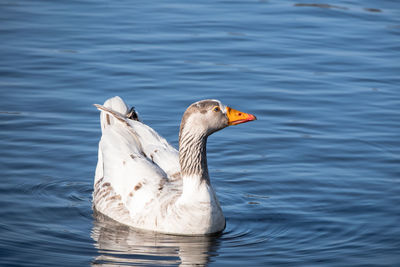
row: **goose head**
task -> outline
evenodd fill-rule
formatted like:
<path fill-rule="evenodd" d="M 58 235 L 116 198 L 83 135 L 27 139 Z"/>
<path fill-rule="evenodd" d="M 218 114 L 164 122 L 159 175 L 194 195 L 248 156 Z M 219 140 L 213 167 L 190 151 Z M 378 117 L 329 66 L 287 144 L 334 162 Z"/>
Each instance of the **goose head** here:
<path fill-rule="evenodd" d="M 181 168 L 181 172 L 183 176 L 195 176 L 207 181 L 209 181 L 206 152 L 206 147 L 207 137 L 211 134 L 224 128 L 231 125 L 235 125 L 246 122 L 256 120 L 254 115 L 238 111 L 224 105 L 219 100 L 203 100 L 192 104 L 188 107 L 183 116 L 180 129 L 179 140 L 179 157 Z"/>
<path fill-rule="evenodd" d="M 190 133 L 193 135 L 206 137 L 213 133 L 231 125 L 235 125 L 246 122 L 256 120 L 255 116 L 251 114 L 238 111 L 223 104 L 218 100 L 207 99 L 196 102 L 190 105 L 186 110 L 183 116 L 181 124 L 180 133 Z"/>

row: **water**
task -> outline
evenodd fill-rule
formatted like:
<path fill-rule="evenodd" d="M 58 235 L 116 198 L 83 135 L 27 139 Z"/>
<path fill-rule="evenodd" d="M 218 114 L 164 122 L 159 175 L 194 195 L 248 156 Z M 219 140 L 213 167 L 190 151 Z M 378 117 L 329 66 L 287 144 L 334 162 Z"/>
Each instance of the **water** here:
<path fill-rule="evenodd" d="M 166 265 L 193 264 L 216 266 L 222 265 L 351 266 L 394 266 L 400 264 L 400 8 L 398 1 L 343 1 L 325 2 L 279 1 L 146 1 L 1 1 L 0 6 L 0 161 L 1 173 L 0 196 L 0 266 Z M 215 98 L 232 107 L 256 115 L 259 121 L 228 128 L 208 138 L 208 159 L 211 178 L 227 220 L 227 228 L 221 236 L 191 238 L 168 236 L 137 231 L 92 214 L 91 197 L 100 131 L 98 111 L 91 105 L 118 94 L 137 108 L 143 120 L 177 147 L 180 116 L 189 104 L 202 98 Z"/>

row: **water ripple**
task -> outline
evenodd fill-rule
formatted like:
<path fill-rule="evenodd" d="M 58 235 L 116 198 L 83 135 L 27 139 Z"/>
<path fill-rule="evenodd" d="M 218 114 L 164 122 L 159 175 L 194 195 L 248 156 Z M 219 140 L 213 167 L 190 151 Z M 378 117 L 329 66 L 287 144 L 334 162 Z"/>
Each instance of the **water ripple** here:
<path fill-rule="evenodd" d="M 181 1 L 132 3 L 128 1 L 24 1 L 1 2 L 0 53 L 0 166 L 2 179 L 0 185 L 0 265 L 9 266 L 166 265 L 200 265 L 373 266 L 399 266 L 400 228 L 400 149 L 399 59 L 399 7 L 397 1 L 339 1 L 328 3 L 294 1 L 226 1 L 190 3 Z M 92 216 L 91 194 L 100 131 L 97 111 L 92 105 L 118 94 L 138 109 L 144 121 L 177 147 L 179 124 L 183 111 L 192 102 L 206 98 L 216 98 L 233 107 L 257 115 L 256 122 L 229 128 L 209 137 L 207 150 L 211 180 L 227 220 L 227 229 L 220 236 L 199 238 L 178 237 L 142 232 Z"/>

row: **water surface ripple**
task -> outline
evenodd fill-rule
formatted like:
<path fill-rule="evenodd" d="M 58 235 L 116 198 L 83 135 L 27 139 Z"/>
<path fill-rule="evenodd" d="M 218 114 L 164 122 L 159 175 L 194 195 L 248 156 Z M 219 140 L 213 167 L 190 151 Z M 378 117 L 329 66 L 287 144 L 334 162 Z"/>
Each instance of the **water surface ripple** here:
<path fill-rule="evenodd" d="M 186 2 L 181 0 L 144 2 L 120 1 L 23 1 L 0 2 L 0 164 L 1 172 L 0 195 L 0 266 L 85 266 L 89 265 L 174 266 L 180 265 L 239 266 L 283 265 L 288 266 L 396 266 L 400 264 L 400 20 L 400 5 L 395 1 L 315 1 L 218 1 Z M 208 139 L 208 160 L 211 179 L 227 219 L 227 227 L 221 235 L 210 237 L 183 237 L 144 232 L 124 226 L 93 212 L 91 198 L 100 132 L 98 111 L 92 106 L 117 94 L 136 107 L 144 121 L 177 147 L 179 123 L 184 109 L 193 102 L 205 98 L 219 99 L 229 106 L 257 115 L 257 122 L 227 128 Z"/>

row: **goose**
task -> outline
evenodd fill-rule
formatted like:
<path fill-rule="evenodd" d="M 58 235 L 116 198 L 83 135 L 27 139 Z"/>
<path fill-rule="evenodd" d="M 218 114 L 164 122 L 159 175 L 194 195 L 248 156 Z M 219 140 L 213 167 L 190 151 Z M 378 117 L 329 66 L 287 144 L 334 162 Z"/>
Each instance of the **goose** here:
<path fill-rule="evenodd" d="M 172 146 L 152 128 L 141 122 L 137 112 L 133 108 L 129 109 L 126 104 L 120 97 L 116 96 L 105 101 L 103 105 L 94 104 L 100 111 L 100 121 L 102 134 L 98 149 L 98 161 L 95 173 L 93 197 L 93 210 L 118 222 L 138 229 L 176 235 L 213 235 L 221 232 L 225 229 L 226 223 L 219 201 L 211 184 L 207 165 L 206 144 L 209 135 L 226 127 L 256 120 L 254 115 L 238 111 L 223 104 L 217 100 L 209 99 L 196 102 L 190 105 L 183 114 L 179 135 L 179 151 Z"/>

